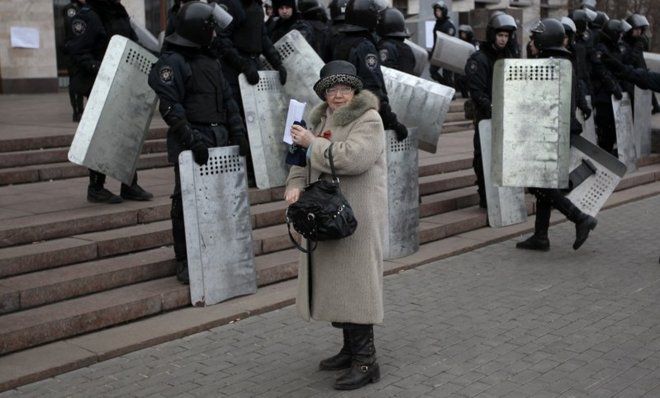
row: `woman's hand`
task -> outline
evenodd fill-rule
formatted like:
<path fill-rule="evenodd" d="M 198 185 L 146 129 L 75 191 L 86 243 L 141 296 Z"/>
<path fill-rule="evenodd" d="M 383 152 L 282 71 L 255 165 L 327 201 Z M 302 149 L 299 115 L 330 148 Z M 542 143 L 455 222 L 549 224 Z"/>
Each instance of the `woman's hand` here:
<path fill-rule="evenodd" d="M 291 128 L 291 133 L 293 141 L 296 145 L 306 148 L 310 146 L 315 136 L 312 132 L 299 125 L 295 124 Z"/>
<path fill-rule="evenodd" d="M 302 191 L 298 188 L 293 188 L 291 189 L 286 191 L 285 194 L 285 199 L 288 204 L 292 204 L 298 201 L 299 198 Z"/>

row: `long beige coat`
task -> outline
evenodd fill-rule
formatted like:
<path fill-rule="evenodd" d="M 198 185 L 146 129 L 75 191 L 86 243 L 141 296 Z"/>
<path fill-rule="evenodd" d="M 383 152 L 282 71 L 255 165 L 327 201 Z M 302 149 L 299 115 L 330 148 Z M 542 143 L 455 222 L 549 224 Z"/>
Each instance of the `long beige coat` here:
<path fill-rule="evenodd" d="M 307 185 L 309 169 L 311 163 L 311 181 L 315 181 L 320 177 L 329 179 L 330 169 L 326 153 L 331 141 L 333 144 L 333 157 L 342 192 L 354 210 L 358 225 L 354 234 L 344 239 L 319 242 L 312 259 L 312 297 L 310 309 L 307 254 L 301 253 L 298 278 L 297 308 L 304 319 L 312 319 L 334 322 L 347 322 L 363 324 L 383 323 L 383 241 L 387 220 L 387 182 L 385 133 L 381 119 L 377 111 L 379 102 L 376 96 L 365 89 L 353 98 L 351 102 L 330 114 L 326 102 L 318 106 L 311 113 L 308 121 L 316 135 L 331 135 L 329 139 L 318 136 L 313 140 L 307 168 L 292 166 L 287 182 L 287 189 L 296 187 L 302 189 Z"/>

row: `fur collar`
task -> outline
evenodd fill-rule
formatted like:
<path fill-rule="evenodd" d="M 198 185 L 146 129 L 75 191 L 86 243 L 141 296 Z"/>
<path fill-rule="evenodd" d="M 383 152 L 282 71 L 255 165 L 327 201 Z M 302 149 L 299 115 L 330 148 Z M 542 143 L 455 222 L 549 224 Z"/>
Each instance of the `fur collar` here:
<path fill-rule="evenodd" d="M 346 105 L 334 112 L 332 119 L 335 126 L 346 126 L 361 116 L 370 109 L 378 110 L 380 102 L 378 98 L 372 92 L 363 89 Z M 312 126 L 317 126 L 321 120 L 325 117 L 328 105 L 324 102 L 314 108 L 310 114 L 309 121 Z"/>

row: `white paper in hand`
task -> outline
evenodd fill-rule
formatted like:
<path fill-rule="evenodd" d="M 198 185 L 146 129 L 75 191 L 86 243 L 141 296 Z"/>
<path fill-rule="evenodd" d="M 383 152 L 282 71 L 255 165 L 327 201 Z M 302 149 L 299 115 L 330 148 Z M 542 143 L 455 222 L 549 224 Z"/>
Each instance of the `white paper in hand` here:
<path fill-rule="evenodd" d="M 306 103 L 299 102 L 294 99 L 291 99 L 289 105 L 285 126 L 283 138 L 283 141 L 291 146 L 293 142 L 291 134 L 291 128 L 294 122 L 302 120 L 306 105 Z"/>

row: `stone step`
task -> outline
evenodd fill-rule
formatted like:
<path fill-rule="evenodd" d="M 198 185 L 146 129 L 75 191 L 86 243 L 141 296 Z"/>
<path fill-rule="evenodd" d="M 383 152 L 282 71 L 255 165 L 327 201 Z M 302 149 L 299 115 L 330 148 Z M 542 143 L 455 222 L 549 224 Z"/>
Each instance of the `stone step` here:
<path fill-rule="evenodd" d="M 69 237 L 9 247 L 0 249 L 0 277 L 4 277 L 53 268 L 82 261 L 86 261 L 155 248 L 172 243 L 171 228 L 167 205 L 163 204 L 160 211 L 148 212 L 151 216 L 158 213 L 162 219 L 143 224 L 136 224 L 141 217 L 139 211 L 124 213 L 124 217 L 118 217 L 110 211 L 96 224 L 91 226 L 103 227 L 103 220 L 108 219 L 108 223 L 133 223 L 127 226 L 120 226 L 95 232 L 68 235 Z M 253 214 L 255 222 L 253 233 L 255 256 L 292 248 L 284 221 L 284 209 L 286 204 L 282 201 L 259 206 Z M 423 212 L 428 215 L 456 208 L 460 201 L 475 201 L 475 196 L 470 197 L 459 192 L 456 197 L 450 194 L 440 197 L 436 201 L 428 200 L 422 205 Z M 434 181 L 435 189 L 425 189 L 430 192 L 437 192 L 443 187 L 464 187 L 471 184 L 473 180 L 463 178 L 464 170 L 444 174 Z M 66 227 L 52 229 L 63 233 L 66 232 Z M 97 222 L 93 216 L 86 219 L 91 223 Z M 78 225 L 85 227 L 89 225 L 82 222 Z M 467 182 L 467 185 L 460 185 L 460 181 Z M 32 231 L 39 230 L 33 227 Z"/>
<path fill-rule="evenodd" d="M 446 122 L 443 124 L 442 133 L 443 134 L 458 132 L 462 132 L 468 130 L 474 130 L 473 123 L 471 120 L 461 119 L 463 120 Z"/>
<path fill-rule="evenodd" d="M 41 165 L 55 163 L 63 163 L 68 162 L 68 147 L 53 148 L 0 153 L 0 169 L 11 168 L 34 165 Z M 145 141 L 142 152 L 144 154 L 166 152 L 166 139 L 157 139 Z"/>
<path fill-rule="evenodd" d="M 42 149 L 68 147 L 71 145 L 75 131 L 72 130 L 71 134 L 52 135 L 22 138 L 0 139 L 0 153 L 8 152 L 36 150 Z M 166 139 L 167 129 L 168 128 L 156 127 L 150 129 L 145 140 L 162 139 Z"/>
<path fill-rule="evenodd" d="M 169 219 L 170 203 L 169 195 L 165 195 L 148 202 L 126 202 L 118 206 L 97 206 L 15 218 L 0 226 L 0 248 L 79 234 Z M 284 223 L 284 210 L 286 206 L 282 199 L 282 189 L 262 190 L 251 189 L 249 194 L 252 205 L 251 211 L 253 227 L 258 228 Z M 460 155 L 442 158 L 437 156 L 420 159 L 420 175 L 428 175 L 455 171 L 471 167 L 471 158 Z M 44 186 L 43 191 L 47 193 L 48 187 Z"/>
<path fill-rule="evenodd" d="M 68 162 L 61 163 L 43 164 L 19 167 L 6 168 L 0 170 L 0 186 L 14 184 L 32 183 L 37 182 L 85 176 L 89 173 L 87 168 Z M 138 163 L 137 169 L 140 170 L 161 167 L 166 167 L 170 166 L 166 153 L 151 153 L 140 156 Z"/>

